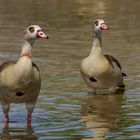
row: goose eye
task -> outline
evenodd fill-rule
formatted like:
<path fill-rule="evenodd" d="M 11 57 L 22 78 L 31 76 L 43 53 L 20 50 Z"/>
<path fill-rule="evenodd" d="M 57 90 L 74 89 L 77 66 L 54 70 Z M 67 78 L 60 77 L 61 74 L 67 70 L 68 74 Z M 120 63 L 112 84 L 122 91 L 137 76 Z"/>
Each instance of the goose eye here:
<path fill-rule="evenodd" d="M 29 30 L 32 34 L 34 31 L 34 27 L 30 27 Z"/>
<path fill-rule="evenodd" d="M 98 19 L 96 22 L 95 20 L 95 24 L 97 27 L 99 23 Z"/>

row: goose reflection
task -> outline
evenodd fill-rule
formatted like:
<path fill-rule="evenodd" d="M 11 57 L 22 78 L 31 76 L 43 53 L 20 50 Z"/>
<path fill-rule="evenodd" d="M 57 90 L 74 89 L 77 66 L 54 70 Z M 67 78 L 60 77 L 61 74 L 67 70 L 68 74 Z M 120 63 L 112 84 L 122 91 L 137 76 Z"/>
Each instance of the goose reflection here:
<path fill-rule="evenodd" d="M 19 140 L 27 140 L 31 139 L 33 140 L 37 140 L 38 138 L 35 133 L 31 125 L 28 125 L 28 126 L 24 128 L 10 127 L 9 128 L 9 124 L 8 124 L 4 126 L 2 133 L 0 137 L 0 140 L 12 140 L 10 139 Z"/>
<path fill-rule="evenodd" d="M 120 121 L 121 117 L 121 109 L 124 99 L 124 95 L 118 93 L 122 93 L 125 91 L 123 90 L 119 90 L 117 94 L 103 95 L 98 95 L 88 96 L 85 102 L 82 107 L 82 114 L 81 121 L 85 123 L 88 129 L 92 131 L 93 133 L 93 134 L 92 138 L 82 139 L 85 140 L 105 140 L 106 138 L 106 134 L 117 127 L 117 123 Z"/>

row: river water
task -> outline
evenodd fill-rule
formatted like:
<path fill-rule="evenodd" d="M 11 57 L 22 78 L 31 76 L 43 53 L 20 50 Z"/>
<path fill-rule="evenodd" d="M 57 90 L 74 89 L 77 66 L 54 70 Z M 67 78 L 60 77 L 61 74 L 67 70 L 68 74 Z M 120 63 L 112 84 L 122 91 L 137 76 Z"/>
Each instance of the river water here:
<path fill-rule="evenodd" d="M 22 33 L 26 26 L 33 24 L 38 24 L 50 35 L 50 40 L 36 41 L 33 50 L 33 60 L 38 66 L 41 72 L 42 84 L 41 91 L 33 115 L 33 119 L 31 127 L 26 125 L 26 110 L 24 104 L 12 104 L 10 112 L 10 122 L 8 127 L 4 126 L 2 109 L 0 107 L 0 139 L 4 140 L 86 140 L 140 140 L 140 64 L 139 66 L 140 58 L 140 20 L 139 16 L 140 10 L 140 0 L 39 0 L 0 0 L 0 62 L 10 59 L 14 60 L 18 59 L 22 43 Z M 87 87 L 81 78 L 79 70 L 81 60 L 88 55 L 92 45 L 92 28 L 93 20 L 97 18 L 103 18 L 107 23 L 110 29 L 109 31 L 105 31 L 102 36 L 104 53 L 110 54 L 116 57 L 121 63 L 124 71 L 128 76 L 125 78 L 126 90 L 114 95 L 107 94 L 102 90 L 98 90 L 98 95 L 94 96 L 88 96 L 88 89 Z"/>

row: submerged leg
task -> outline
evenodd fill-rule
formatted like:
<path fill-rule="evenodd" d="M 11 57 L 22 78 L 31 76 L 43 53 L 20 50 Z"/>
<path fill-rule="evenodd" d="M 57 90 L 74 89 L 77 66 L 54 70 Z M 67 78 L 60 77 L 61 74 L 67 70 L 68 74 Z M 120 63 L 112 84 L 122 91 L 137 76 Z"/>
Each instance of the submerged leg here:
<path fill-rule="evenodd" d="M 90 87 L 88 95 L 96 95 L 96 89 L 94 88 L 91 89 Z"/>

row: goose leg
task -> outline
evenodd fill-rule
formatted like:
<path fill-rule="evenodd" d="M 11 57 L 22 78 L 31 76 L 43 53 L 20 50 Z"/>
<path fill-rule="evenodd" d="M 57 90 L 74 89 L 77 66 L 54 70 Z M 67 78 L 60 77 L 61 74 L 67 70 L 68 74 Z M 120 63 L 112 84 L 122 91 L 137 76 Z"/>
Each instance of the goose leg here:
<path fill-rule="evenodd" d="M 5 113 L 5 122 L 9 122 L 9 114 L 7 113 Z"/>
<path fill-rule="evenodd" d="M 10 104 L 2 103 L 1 103 L 4 114 L 4 118 L 5 116 L 4 121 L 6 123 L 10 122 L 9 121 L 9 113 L 8 115 L 10 108 Z"/>
<path fill-rule="evenodd" d="M 30 124 L 32 119 L 32 113 L 34 109 L 35 105 L 35 103 L 28 103 L 26 104 L 27 114 L 27 123 Z"/>
<path fill-rule="evenodd" d="M 96 95 L 96 89 L 94 88 L 90 89 L 92 88 L 89 88 L 89 92 L 88 95 Z"/>

